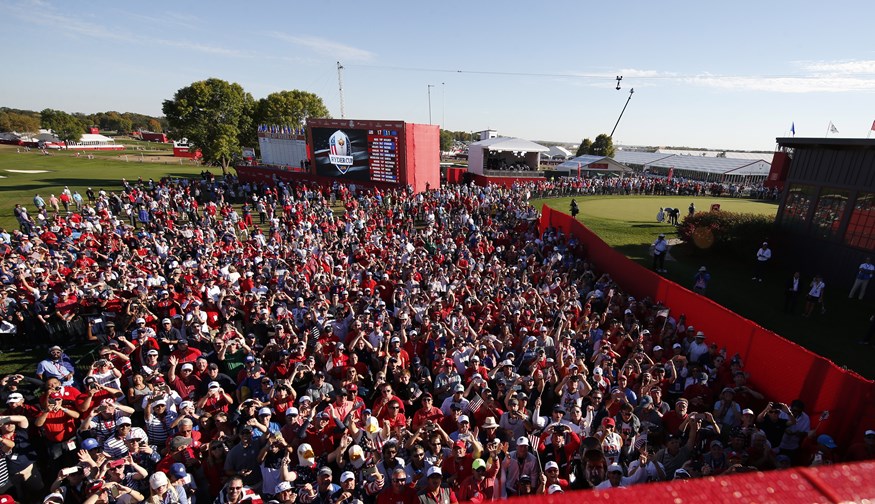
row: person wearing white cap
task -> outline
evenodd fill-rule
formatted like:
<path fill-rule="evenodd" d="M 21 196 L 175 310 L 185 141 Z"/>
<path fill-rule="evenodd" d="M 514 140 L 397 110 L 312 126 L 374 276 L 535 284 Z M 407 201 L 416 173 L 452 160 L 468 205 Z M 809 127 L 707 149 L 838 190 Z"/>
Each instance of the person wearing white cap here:
<path fill-rule="evenodd" d="M 653 257 L 653 268 L 655 271 L 663 273 L 667 271 L 664 267 L 665 260 L 669 247 L 664 234 L 659 234 L 655 242 L 651 246 L 651 253 Z"/>
<path fill-rule="evenodd" d="M 355 475 L 352 471 L 346 471 L 341 474 L 339 479 L 340 483 L 339 488 L 331 496 L 331 502 L 340 503 L 346 503 L 355 500 L 361 501 L 364 495 L 363 489 L 357 487 Z"/>
<path fill-rule="evenodd" d="M 457 503 L 458 501 L 454 491 L 447 487 L 442 486 L 443 480 L 443 474 L 441 468 L 436 466 L 431 466 L 427 472 L 427 479 L 426 488 L 420 494 L 419 502 L 434 502 L 440 504 L 446 504 Z"/>
<path fill-rule="evenodd" d="M 647 454 L 643 452 L 638 461 L 639 465 L 635 469 L 628 477 L 623 475 L 623 469 L 620 465 L 615 463 L 610 465 L 607 470 L 607 478 L 593 488 L 597 490 L 602 490 L 619 487 L 626 487 L 646 481 L 647 471 L 640 468 L 649 463 Z"/>
<path fill-rule="evenodd" d="M 464 397 L 465 387 L 462 383 L 457 383 L 452 390 L 452 395 L 446 398 L 443 402 L 440 408 L 445 416 L 452 416 L 452 406 L 455 404 L 463 411 L 467 410 L 470 401 Z"/>
<path fill-rule="evenodd" d="M 848 450 L 844 461 L 851 462 L 856 461 L 875 460 L 875 430 L 869 429 L 864 432 L 864 434 L 862 442 L 858 442 L 851 445 Z"/>
<path fill-rule="evenodd" d="M 529 439 L 525 436 L 521 436 L 516 439 L 516 446 L 514 455 L 506 457 L 502 464 L 501 471 L 502 475 L 500 480 L 504 482 L 504 488 L 500 490 L 503 498 L 517 495 L 517 483 L 522 475 L 530 476 L 532 481 L 539 481 L 540 475 L 540 471 L 536 456 L 531 452 Z"/>
<path fill-rule="evenodd" d="M 756 266 L 752 280 L 762 282 L 766 268 L 772 257 L 772 252 L 767 242 L 763 242 L 756 255 Z"/>

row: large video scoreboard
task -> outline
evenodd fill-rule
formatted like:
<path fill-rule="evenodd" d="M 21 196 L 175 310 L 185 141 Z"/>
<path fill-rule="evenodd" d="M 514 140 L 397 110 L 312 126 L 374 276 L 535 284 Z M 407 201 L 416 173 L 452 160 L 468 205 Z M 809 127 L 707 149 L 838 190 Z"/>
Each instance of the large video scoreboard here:
<path fill-rule="evenodd" d="M 314 120 L 310 129 L 315 175 L 355 181 L 391 183 L 396 184 L 401 181 L 400 173 L 404 162 L 404 123 L 400 121 L 370 121 Z"/>

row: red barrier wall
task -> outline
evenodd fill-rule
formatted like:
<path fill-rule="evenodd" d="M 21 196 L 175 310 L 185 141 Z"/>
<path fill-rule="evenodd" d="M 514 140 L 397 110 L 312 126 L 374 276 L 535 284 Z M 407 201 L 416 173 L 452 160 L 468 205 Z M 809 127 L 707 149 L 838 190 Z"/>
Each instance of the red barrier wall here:
<path fill-rule="evenodd" d="M 461 168 L 448 167 L 446 170 L 446 174 L 447 183 L 452 184 L 458 184 L 463 183 L 464 179 L 464 175 L 467 173 L 467 169 Z"/>
<path fill-rule="evenodd" d="M 688 504 L 712 504 L 724 502 L 738 502 L 764 504 L 773 503 L 801 504 L 831 502 L 865 502 L 875 496 L 875 486 L 870 475 L 875 468 L 875 462 L 792 469 L 781 471 L 747 473 L 728 476 L 639 485 L 626 488 L 598 491 L 586 491 L 518 498 L 513 499 L 514 503 L 527 504 L 566 503 L 582 499 L 586 502 L 626 502 L 631 503 L 650 502 L 655 503 L 672 502 Z"/>
<path fill-rule="evenodd" d="M 727 349 L 729 355 L 739 354 L 745 362 L 745 370 L 750 372 L 750 385 L 768 397 L 787 402 L 800 397 L 805 403 L 807 411 L 813 418 L 826 409 L 832 414 L 823 431 L 832 435 L 841 446 L 846 447 L 860 439 L 865 430 L 875 428 L 875 384 L 850 371 L 844 370 L 832 362 L 764 328 L 705 297 L 699 295 L 651 271 L 614 250 L 580 222 L 545 205 L 542 210 L 541 227 L 554 226 L 574 235 L 585 245 L 589 258 L 628 292 L 637 297 L 648 296 L 669 306 L 673 317 L 685 313 L 689 322 L 708 335 L 708 339 Z"/>

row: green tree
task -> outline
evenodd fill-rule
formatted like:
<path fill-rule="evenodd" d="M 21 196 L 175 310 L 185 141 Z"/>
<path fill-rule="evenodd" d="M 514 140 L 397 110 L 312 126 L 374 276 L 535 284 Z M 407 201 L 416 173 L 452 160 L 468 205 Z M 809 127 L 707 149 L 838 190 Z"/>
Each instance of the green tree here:
<path fill-rule="evenodd" d="M 454 140 L 454 136 L 453 132 L 445 130 L 440 130 L 440 150 L 443 152 L 450 151 L 452 148 Z"/>
<path fill-rule="evenodd" d="M 321 97 L 309 92 L 298 90 L 273 92 L 258 102 L 255 117 L 256 124 L 282 125 L 297 128 L 301 128 L 307 118 L 329 118 L 330 114 Z"/>
<path fill-rule="evenodd" d="M 591 146 L 589 153 L 594 155 L 610 157 L 614 157 L 615 150 L 612 139 L 608 134 L 599 134 Z"/>
<path fill-rule="evenodd" d="M 158 120 L 153 118 L 148 120 L 149 130 L 153 132 L 157 132 L 159 133 L 163 131 L 162 125 L 161 124 Z"/>
<path fill-rule="evenodd" d="M 34 133 L 38 132 L 40 125 L 40 118 L 36 116 L 20 113 L 8 111 L 0 111 L 0 131 Z"/>
<path fill-rule="evenodd" d="M 582 141 L 576 152 L 575 156 L 581 156 L 586 154 L 590 154 L 592 148 L 593 142 L 588 138 L 582 139 Z"/>
<path fill-rule="evenodd" d="M 196 82 L 177 91 L 172 99 L 164 101 L 162 109 L 171 127 L 179 137 L 186 137 L 193 146 L 200 148 L 206 161 L 220 165 L 225 175 L 234 157 L 240 150 L 242 141 L 255 136 L 253 121 L 255 101 L 239 84 L 213 78 Z"/>
<path fill-rule="evenodd" d="M 42 128 L 51 129 L 58 138 L 66 144 L 70 142 L 78 142 L 85 130 L 83 125 L 80 119 L 64 112 L 51 109 L 46 109 L 40 112 Z"/>

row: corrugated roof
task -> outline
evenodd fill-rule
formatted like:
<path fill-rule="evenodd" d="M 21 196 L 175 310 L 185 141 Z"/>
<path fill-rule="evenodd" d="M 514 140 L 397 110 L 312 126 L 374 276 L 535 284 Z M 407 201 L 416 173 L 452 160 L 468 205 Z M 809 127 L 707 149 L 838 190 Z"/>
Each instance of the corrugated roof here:
<path fill-rule="evenodd" d="M 613 159 L 623 164 L 642 165 L 646 165 L 671 156 L 670 154 L 646 152 L 640 151 L 632 151 L 616 150 Z"/>
<path fill-rule="evenodd" d="M 744 174 L 769 174 L 770 163 L 760 160 L 706 157 L 700 156 L 671 156 L 648 164 L 646 166 L 661 168 L 673 168 L 676 170 L 685 170 L 706 173 L 725 174 L 723 173 Z M 741 170 L 746 167 L 749 170 Z"/>

